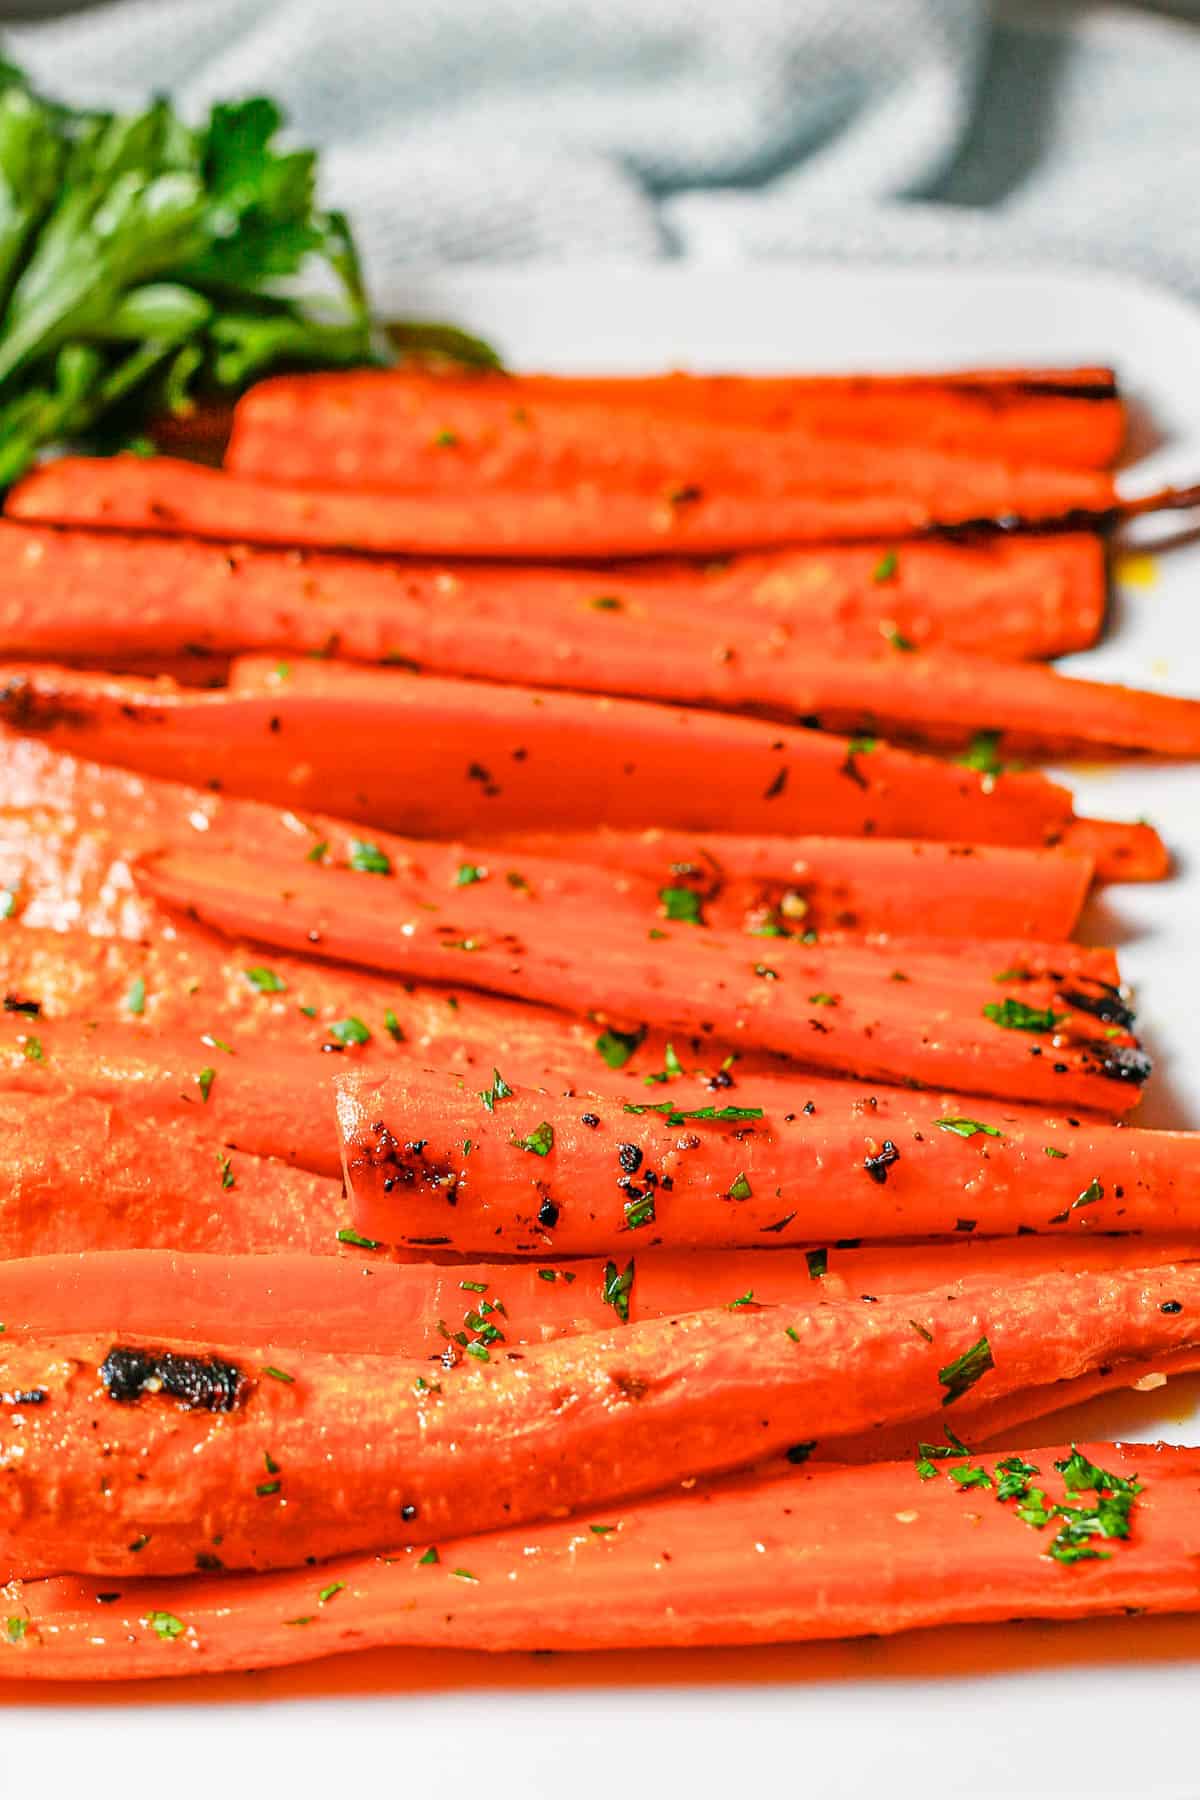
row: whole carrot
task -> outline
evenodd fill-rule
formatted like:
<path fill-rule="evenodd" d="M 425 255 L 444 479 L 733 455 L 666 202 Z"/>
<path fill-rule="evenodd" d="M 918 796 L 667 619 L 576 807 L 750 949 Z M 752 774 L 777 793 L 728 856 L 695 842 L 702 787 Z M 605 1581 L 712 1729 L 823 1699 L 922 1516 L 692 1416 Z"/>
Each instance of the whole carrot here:
<path fill-rule="evenodd" d="M 250 481 L 440 496 L 507 491 L 513 499 L 537 492 L 575 493 L 586 487 L 664 498 L 686 492 L 698 503 L 707 494 L 789 495 L 798 491 L 835 504 L 848 494 L 872 503 L 893 496 L 954 519 L 1050 509 L 1050 516 L 1097 503 L 1110 486 L 1100 472 L 1007 455 L 999 442 L 962 451 L 912 439 L 899 441 L 794 423 L 768 430 L 739 421 L 624 406 L 606 407 L 601 396 L 582 404 L 559 388 L 513 389 L 509 382 L 361 372 L 351 375 L 338 389 L 305 387 L 303 381 L 253 390 L 237 408 L 225 466 Z"/>
<path fill-rule="evenodd" d="M 29 474 L 7 497 L 8 516 L 31 521 L 327 549 L 489 559 L 593 561 L 619 557 L 695 555 L 805 543 L 911 538 L 941 529 L 983 525 L 1103 526 L 1127 508 L 1106 473 L 964 463 L 941 493 L 920 496 L 873 487 L 832 494 L 793 488 L 768 492 L 699 490 L 691 479 L 663 485 L 661 492 L 631 491 L 585 479 L 563 489 L 536 489 L 515 497 L 501 488 L 436 494 L 267 484 L 165 458 L 119 456 L 107 459 L 62 458 Z M 1139 503 L 1138 511 L 1177 504 L 1166 492 Z"/>
<path fill-rule="evenodd" d="M 670 1079 L 633 1100 L 553 1096 L 494 1079 L 481 1095 L 436 1072 L 396 1068 L 382 1076 L 363 1072 L 338 1079 L 338 1115 L 353 1222 L 365 1237 L 390 1245 L 487 1255 L 572 1256 L 652 1247 L 722 1249 L 859 1239 L 1045 1233 L 1089 1237 L 1107 1231 L 1186 1232 L 1200 1223 L 1190 1198 L 1188 1174 L 1198 1143 L 1194 1136 L 1044 1118 L 980 1101 L 965 1114 L 945 1113 L 941 1097 L 826 1083 L 799 1105 L 800 1081 L 780 1111 L 769 1094 L 764 1105 L 752 1077 L 727 1078 L 723 1086 Z"/>
<path fill-rule="evenodd" d="M 380 683 L 375 674 L 346 668 L 310 682 L 209 693 L 64 669 L 9 669 L 0 680 L 0 720 L 70 753 L 293 808 L 307 805 L 415 836 L 487 839 L 489 833 L 525 829 L 664 826 L 690 830 L 723 830 L 735 819 L 741 833 L 902 836 L 1038 847 L 1073 842 L 1074 821 L 1068 791 L 1031 772 L 997 774 L 949 764 L 880 745 L 687 709 L 426 677 Z M 1124 879 L 1162 874 L 1166 854 L 1151 828 L 1087 823 L 1100 875 L 1116 869 Z"/>
<path fill-rule="evenodd" d="M 733 1467 L 812 1437 L 860 1431 L 954 1405 L 967 1391 L 991 1398 L 1084 1373 L 1102 1362 L 1194 1346 L 1200 1271 L 1171 1267 L 1040 1278 L 998 1290 L 813 1304 L 777 1313 L 702 1312 L 510 1352 L 499 1327 L 457 1366 L 452 1355 L 422 1364 L 381 1356 L 292 1352 L 284 1363 L 269 1346 L 117 1342 L 103 1336 L 27 1339 L 0 1347 L 10 1473 L 0 1497 L 0 1552 L 21 1573 L 177 1574 L 217 1551 L 225 1567 L 260 1567 L 438 1537 L 617 1500 L 653 1485 Z"/>
<path fill-rule="evenodd" d="M 526 374 L 432 382 L 412 374 L 279 377 L 259 384 L 238 405 L 236 446 L 243 452 L 265 434 L 302 433 L 324 442 L 348 420 L 359 429 L 365 421 L 384 430 L 426 393 L 430 404 L 461 391 L 480 402 L 490 402 L 499 422 L 529 428 L 528 403 L 548 402 L 584 414 L 627 412 L 784 434 L 791 432 L 997 454 L 1071 466 L 1107 466 L 1117 458 L 1124 433 L 1124 410 L 1111 369 L 1086 366 L 1078 369 L 1023 369 L 905 374 L 794 375 L 714 375 L 676 371 L 645 376 L 573 376 Z"/>
<path fill-rule="evenodd" d="M 575 1013 L 648 1024 L 705 1042 L 751 1043 L 817 1069 L 1043 1101 L 1123 1110 L 1135 1103 L 1150 1066 L 1131 1032 L 1132 1015 L 1102 982 L 1069 974 L 1073 947 L 1043 948 L 1028 965 L 996 964 L 996 946 L 911 951 L 902 942 L 830 948 L 777 938 L 758 956 L 745 940 L 664 921 L 652 942 L 603 923 L 532 915 L 514 898 L 495 896 L 484 914 L 469 902 L 443 915 L 395 905 L 387 891 L 369 893 L 338 871 L 312 866 L 270 886 L 250 860 L 167 853 L 140 866 L 139 879 L 161 901 L 222 931 L 242 933 L 283 950 L 318 946 L 324 955 L 426 980 L 454 981 L 463 967 L 472 985 Z M 1016 978 L 1021 997 L 1003 991 L 996 976 Z"/>
<path fill-rule="evenodd" d="M 248 651 L 328 654 L 366 663 L 427 657 L 425 640 L 482 632 L 498 636 L 517 619 L 537 623 L 544 634 L 563 622 L 601 644 L 614 637 L 612 615 L 715 642 L 736 607 L 744 628 L 847 648 L 876 649 L 885 639 L 958 648 L 1009 659 L 1056 655 L 1090 646 L 1101 630 L 1105 605 L 1105 565 L 1099 539 L 1080 534 L 950 543 L 834 545 L 736 559 L 725 566 L 681 564 L 595 570 L 462 562 L 432 565 L 207 542 L 190 537 L 60 529 L 0 520 L 0 654 L 21 659 L 117 663 L 177 660 L 202 682 L 224 657 Z"/>
<path fill-rule="evenodd" d="M 1200 1452 L 1163 1445 L 1088 1444 L 995 1451 L 968 1463 L 943 1463 L 929 1482 L 918 1481 L 911 1459 L 860 1468 L 815 1466 L 740 1476 L 571 1519 L 403 1549 L 388 1556 L 341 1559 L 320 1570 L 154 1582 L 66 1578 L 13 1585 L 8 1647 L 0 1647 L 0 1678 L 133 1680 L 295 1663 L 372 1647 L 499 1651 L 627 1649 L 875 1636 L 938 1625 L 1200 1610 L 1200 1527 L 1194 1502 Z M 1123 1524 L 1129 1536 L 1081 1545 L 1093 1555 L 1068 1563 L 1060 1506 L 1098 1524 L 1101 1492 L 1125 1497 L 1106 1511 L 1113 1532 Z M 965 1495 L 953 1478 L 954 1469 L 981 1471 L 982 1491 Z M 1067 1473 L 1108 1487 L 1067 1488 Z M 997 1499 L 1007 1473 L 1009 1499 Z"/>

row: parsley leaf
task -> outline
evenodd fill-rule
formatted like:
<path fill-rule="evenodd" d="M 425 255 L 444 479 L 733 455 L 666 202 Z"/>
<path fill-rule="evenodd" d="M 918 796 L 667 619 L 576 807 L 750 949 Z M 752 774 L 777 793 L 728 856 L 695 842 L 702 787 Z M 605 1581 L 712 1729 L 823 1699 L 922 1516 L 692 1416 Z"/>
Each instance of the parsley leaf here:
<path fill-rule="evenodd" d="M 602 1300 L 613 1307 L 622 1322 L 629 1322 L 630 1299 L 635 1273 L 635 1264 L 632 1257 L 624 1270 L 619 1272 L 616 1263 L 610 1260 L 605 1265 L 602 1283 Z"/>
<path fill-rule="evenodd" d="M 985 1334 L 958 1357 L 938 1371 L 938 1381 L 947 1390 L 942 1399 L 943 1406 L 949 1405 L 961 1397 L 995 1366 L 988 1340 Z"/>
<path fill-rule="evenodd" d="M 698 924 L 703 924 L 701 896 L 690 888 L 679 886 L 669 886 L 661 889 L 658 896 L 663 909 L 663 914 L 668 920 Z"/>
<path fill-rule="evenodd" d="M 510 1141 L 514 1146 L 544 1158 L 549 1154 L 554 1145 L 555 1137 L 553 1126 L 547 1121 L 543 1121 L 524 1137 L 511 1136 Z"/>
<path fill-rule="evenodd" d="M 1002 1003 L 988 1002 L 982 1007 L 983 1015 L 1000 1028 L 1047 1034 L 1070 1015 L 1065 1013 L 1057 1014 L 1050 1008 L 1040 1009 L 1030 1007 L 1007 996 Z"/>
<path fill-rule="evenodd" d="M 375 844 L 368 840 L 350 839 L 349 866 L 352 870 L 386 876 L 392 874 L 392 865 L 389 857 Z"/>
<path fill-rule="evenodd" d="M 489 1089 L 480 1091 L 480 1097 L 486 1110 L 490 1113 L 494 1113 L 496 1103 L 503 1098 L 511 1097 L 513 1091 L 500 1074 L 498 1069 L 493 1069 L 493 1084 Z"/>
<path fill-rule="evenodd" d="M 968 1139 L 979 1133 L 995 1138 L 1001 1138 L 1003 1133 L 997 1128 L 969 1118 L 953 1117 L 945 1117 L 934 1120 L 934 1124 L 943 1130 Z"/>
<path fill-rule="evenodd" d="M 617 1069 L 624 1067 L 635 1053 L 647 1035 L 647 1027 L 641 1026 L 634 1031 L 627 1033 L 608 1026 L 596 1040 L 595 1047 L 608 1068 Z"/>

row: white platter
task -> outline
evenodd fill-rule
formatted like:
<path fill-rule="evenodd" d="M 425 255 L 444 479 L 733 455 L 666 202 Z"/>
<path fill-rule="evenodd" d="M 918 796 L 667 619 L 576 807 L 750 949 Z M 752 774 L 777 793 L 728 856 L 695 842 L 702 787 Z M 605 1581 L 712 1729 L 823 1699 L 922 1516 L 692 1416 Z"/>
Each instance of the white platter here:
<path fill-rule="evenodd" d="M 915 1796 L 1188 1796 L 1200 1794 L 1189 1728 L 1194 1715 L 1200 1622 L 1134 1620 L 1070 1627 L 1031 1624 L 779 1650 L 492 1659 L 412 1653 L 347 1658 L 301 1670 L 120 1690 L 0 1689 L 0 1795 L 97 1796 L 150 1791 L 169 1800 L 200 1793 L 287 1799 L 354 1790 L 424 1800 L 480 1795 L 490 1800 L 606 1800 L 668 1794 L 699 1800 L 747 1789 L 828 1800 L 915 1800 Z M 636 370 L 683 364 L 714 369 L 847 368 L 1112 361 L 1139 407 L 1138 439 L 1147 448 L 1130 481 L 1200 475 L 1200 316 L 1172 297 L 1108 276 L 776 264 L 751 270 L 680 267 L 430 273 L 383 298 L 397 315 L 451 318 L 494 339 L 513 366 Z M 1178 856 L 1178 875 L 1162 887 L 1111 889 L 1088 917 L 1091 940 L 1118 942 L 1159 1067 L 1141 1117 L 1156 1125 L 1200 1124 L 1200 955 L 1190 941 L 1200 917 L 1200 770 L 1145 767 L 1071 772 L 1083 812 L 1154 819 Z M 1080 662 L 1092 673 L 1200 695 L 1200 545 L 1180 543 L 1119 591 L 1110 641 Z M 1200 1442 L 1200 1379 L 1088 1408 L 1036 1431 L 1042 1443 L 1077 1432 Z"/>

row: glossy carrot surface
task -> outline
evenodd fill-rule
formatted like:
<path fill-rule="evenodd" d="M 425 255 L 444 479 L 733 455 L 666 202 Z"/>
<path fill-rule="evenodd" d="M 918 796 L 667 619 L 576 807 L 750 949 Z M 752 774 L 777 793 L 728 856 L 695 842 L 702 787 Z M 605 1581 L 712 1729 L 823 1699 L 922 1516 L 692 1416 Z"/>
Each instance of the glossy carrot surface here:
<path fill-rule="evenodd" d="M 697 555 L 801 543 L 907 538 L 944 528 L 981 524 L 1103 525 L 1116 515 L 1118 498 L 1110 476 L 1097 472 L 972 463 L 936 471 L 941 486 L 920 497 L 870 488 L 834 495 L 801 489 L 696 493 L 690 481 L 656 493 L 606 489 L 586 479 L 571 488 L 528 492 L 517 499 L 503 489 L 433 494 L 263 484 L 172 459 L 120 455 L 109 459 L 63 458 L 28 475 L 7 497 L 8 516 L 29 521 L 151 532 L 175 531 L 195 536 L 304 547 L 488 559 L 585 561 L 628 556 Z"/>

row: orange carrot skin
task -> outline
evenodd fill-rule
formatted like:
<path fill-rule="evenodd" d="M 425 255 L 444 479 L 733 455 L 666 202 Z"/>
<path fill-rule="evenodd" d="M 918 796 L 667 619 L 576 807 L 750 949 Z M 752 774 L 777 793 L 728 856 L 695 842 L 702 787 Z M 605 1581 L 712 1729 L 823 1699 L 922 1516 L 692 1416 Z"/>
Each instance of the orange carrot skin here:
<path fill-rule="evenodd" d="M 534 929 L 516 901 L 496 896 L 483 919 L 471 906 L 459 918 L 402 911 L 333 870 L 314 867 L 287 878 L 287 888 L 267 888 L 257 866 L 244 859 L 191 857 L 169 852 L 140 866 L 139 878 L 159 900 L 220 930 L 240 932 L 283 949 L 317 945 L 327 956 L 433 980 L 453 981 L 466 957 L 474 984 L 578 1014 L 647 1022 L 684 1037 L 734 1044 L 744 1040 L 815 1068 L 879 1080 L 905 1081 L 1052 1103 L 1124 1110 L 1135 1103 L 1150 1066 L 1129 1029 L 1130 1016 L 1108 990 L 1050 967 L 1025 982 L 1019 1003 L 1001 992 L 995 946 L 911 951 L 902 941 L 827 949 L 786 939 L 770 939 L 770 960 L 747 954 L 747 941 L 665 922 L 644 948 L 635 934 L 541 918 Z M 984 1009 L 1010 1010 L 1033 1007 L 1047 1022 L 1030 1028 Z M 1069 970 L 1073 948 L 1063 945 L 1061 960 Z"/>
<path fill-rule="evenodd" d="M 1164 879 L 1171 871 L 1171 854 L 1154 827 L 1145 821 L 1128 824 L 1076 817 L 1060 833 L 1051 835 L 1047 840 L 1073 852 L 1092 856 L 1098 879 L 1110 881 L 1151 881 Z"/>
<path fill-rule="evenodd" d="M 387 1245 L 488 1255 L 565 1256 L 667 1249 L 767 1248 L 840 1239 L 918 1238 L 944 1234 L 1012 1235 L 1033 1232 L 1091 1237 L 1105 1231 L 1188 1232 L 1200 1219 L 1191 1200 L 1189 1175 L 1198 1141 L 1189 1134 L 1009 1117 L 1004 1106 L 979 1102 L 970 1117 L 944 1114 L 941 1100 L 897 1090 L 827 1089 L 786 1111 L 755 1106 L 755 1083 L 742 1077 L 731 1090 L 679 1092 L 677 1083 L 647 1092 L 641 1101 L 563 1098 L 517 1088 L 489 1111 L 452 1079 L 431 1072 L 396 1069 L 384 1075 L 348 1075 L 336 1083 L 345 1175 L 358 1231 Z M 716 1112 L 733 1101 L 763 1117 L 673 1123 L 657 1111 L 631 1112 L 629 1106 L 675 1105 L 683 1115 L 705 1103 Z M 892 1165 L 877 1162 L 884 1141 L 899 1151 Z"/>
<path fill-rule="evenodd" d="M 683 492 L 699 503 L 706 492 L 725 493 L 896 496 L 968 518 L 1045 505 L 1049 495 L 1103 491 L 1108 479 L 1097 472 L 1009 458 L 995 445 L 964 454 L 919 442 L 894 442 L 794 427 L 769 433 L 735 422 L 574 403 L 550 389 L 515 402 L 505 384 L 362 372 L 343 385 L 332 408 L 312 407 L 303 386 L 253 392 L 237 407 L 225 464 L 234 474 L 253 482 L 440 495 L 506 491 L 514 498 L 532 492 L 596 487 L 663 497 Z"/>
<path fill-rule="evenodd" d="M 80 1093 L 0 1093 L 0 1161 L 5 1177 L 0 1202 L 0 1258 L 17 1258 L 83 1250 L 115 1250 L 161 1244 L 191 1251 L 259 1252 L 286 1248 L 332 1254 L 349 1215 L 338 1182 L 224 1145 L 219 1131 L 210 1129 L 198 1088 L 193 1082 L 193 1118 L 145 1116 Z"/>
<path fill-rule="evenodd" d="M 9 1404 L 0 1448 L 12 1471 L 0 1499 L 0 1553 L 19 1573 L 182 1573 L 219 1538 L 224 1566 L 261 1568 L 400 1542 L 420 1542 L 619 1498 L 684 1476 L 725 1470 L 818 1434 L 839 1435 L 925 1415 L 954 1389 L 937 1375 L 986 1335 L 995 1364 L 972 1388 L 980 1400 L 1082 1374 L 1102 1362 L 1194 1346 L 1200 1269 L 1168 1267 L 1042 1277 L 1004 1289 L 794 1307 L 788 1329 L 775 1313 L 702 1312 L 539 1346 L 454 1368 L 375 1357 L 292 1352 L 284 1365 L 274 1347 L 238 1347 L 225 1382 L 233 1406 L 215 1413 L 182 1410 L 166 1391 L 115 1401 L 99 1373 L 112 1341 L 77 1337 L 17 1341 L 0 1349 L 4 1394 L 42 1396 Z M 283 1473 L 278 1491 L 260 1479 L 267 1452 Z M 167 1342 L 185 1356 L 223 1347 Z M 912 1329 L 911 1316 L 927 1321 L 934 1343 Z M 99 1474 L 110 1483 L 98 1504 Z"/>
<path fill-rule="evenodd" d="M 803 634 L 804 642 L 875 649 L 887 632 L 914 643 L 949 646 L 1009 659 L 1059 655 L 1094 644 L 1105 616 L 1105 571 L 1100 539 L 1082 534 L 973 543 L 914 543 L 899 556 L 886 545 L 828 546 L 737 560 L 728 565 L 595 571 L 465 563 L 426 565 L 212 543 L 190 538 L 63 530 L 0 520 L 0 654 L 14 658 L 115 664 L 135 658 L 178 661 L 201 686 L 224 657 L 250 650 L 329 653 L 364 663 L 428 657 L 425 639 L 483 629 L 497 634 L 515 615 L 598 630 L 607 615 L 694 632 L 721 631 L 733 607 L 764 633 Z"/>
<path fill-rule="evenodd" d="M 412 374 L 279 377 L 259 384 L 237 405 L 235 451 L 260 434 L 302 433 L 323 441 L 364 415 L 387 429 L 416 397 L 466 396 L 491 402 L 497 416 L 529 429 L 528 416 L 515 418 L 531 401 L 607 415 L 616 410 L 778 433 L 796 432 L 983 453 L 1069 466 L 1104 467 L 1116 461 L 1124 436 L 1124 410 L 1111 369 L 970 371 L 920 375 L 709 375 L 679 372 L 647 376 L 554 376 L 523 374 L 497 380 L 425 378 Z"/>
<path fill-rule="evenodd" d="M 717 927 L 758 929 L 777 923 L 794 932 L 867 929 L 909 935 L 918 916 L 924 931 L 954 937 L 1021 935 L 1042 940 L 1069 937 L 1077 924 L 1095 866 L 1089 858 L 1069 852 L 1020 850 L 1001 846 L 945 845 L 922 840 L 759 838 L 663 831 L 621 832 L 601 829 L 585 833 L 519 832 L 494 840 L 484 861 L 501 854 L 517 862 L 526 854 L 609 867 L 628 879 L 648 880 L 656 890 L 675 885 L 693 888 L 702 899 L 704 916 Z"/>
<path fill-rule="evenodd" d="M 1060 1621 L 1113 1614 L 1191 1612 L 1200 1609 L 1200 1527 L 1194 1502 L 1200 1452 L 1167 1446 L 1086 1443 L 1081 1453 L 1106 1471 L 1144 1485 L 1134 1505 L 1132 1537 L 1108 1560 L 1061 1566 L 1044 1557 L 1045 1541 L 987 1493 L 972 1507 L 944 1471 L 921 1484 L 910 1460 L 857 1468 L 817 1466 L 733 1478 L 539 1527 L 439 1543 L 436 1564 L 419 1544 L 388 1557 L 346 1558 L 318 1571 L 122 1584 L 117 1600 L 99 1601 L 110 1584 L 75 1576 L 9 1587 L 9 1610 L 29 1622 L 19 1641 L 0 1649 L 0 1677 L 31 1680 L 158 1678 L 302 1662 L 352 1650 L 389 1646 L 486 1651 L 572 1650 L 766 1643 L 894 1633 L 928 1626 L 1039 1618 Z M 1071 1455 L 1071 1445 L 1034 1451 L 995 1450 L 977 1462 L 990 1469 L 1006 1454 L 1033 1461 L 1055 1497 L 1061 1490 L 1053 1465 Z M 164 1614 L 184 1627 L 174 1639 L 154 1627 Z"/>
<path fill-rule="evenodd" d="M 415 836 L 485 838 L 490 832 L 532 827 L 577 829 L 601 821 L 617 827 L 663 825 L 693 830 L 724 829 L 733 817 L 745 833 L 907 836 L 1039 846 L 1066 830 L 1072 816 L 1068 792 L 1033 772 L 991 776 L 881 746 L 866 748 L 822 734 L 680 708 L 423 677 L 399 681 L 348 668 L 279 687 L 215 695 L 62 669 L 7 670 L 0 681 L 0 721 L 37 734 L 54 748 L 166 777 L 295 808 L 306 805 Z"/>
<path fill-rule="evenodd" d="M 373 831 L 372 840 L 397 872 L 452 890 L 473 878 L 508 883 L 535 899 L 554 891 L 564 903 L 585 892 L 602 893 L 596 870 L 612 870 L 615 879 L 603 886 L 603 905 L 632 905 L 649 924 L 661 910 L 664 887 L 693 886 L 702 900 L 704 918 L 724 928 L 828 933 L 898 932 L 909 936 L 915 917 L 931 935 L 1066 939 L 1077 921 L 1095 867 L 1088 858 L 1068 852 L 883 839 L 693 836 L 654 829 L 645 833 L 527 833 L 475 845 L 445 845 Z M 286 868 L 324 844 L 320 859 L 338 865 L 351 861 L 361 829 L 320 814 L 301 820 L 295 813 L 62 756 L 36 739 L 9 735 L 0 758 L 0 884 L 19 895 L 19 917 L 31 927 L 70 928 L 143 941 L 164 929 L 159 909 L 131 889 L 127 867 L 140 853 L 167 845 L 235 845 Z"/>
<path fill-rule="evenodd" d="M 1001 664 L 990 657 L 945 651 L 922 652 L 904 638 L 863 651 L 817 643 L 781 641 L 777 627 L 756 638 L 744 616 L 733 633 L 728 618 L 707 622 L 686 606 L 662 607 L 643 620 L 621 607 L 579 609 L 573 605 L 462 621 L 442 607 L 415 620 L 403 643 L 406 662 L 441 674 L 771 716 L 788 723 L 816 720 L 824 729 L 843 732 L 878 731 L 890 739 L 938 747 L 961 747 L 997 718 L 1005 721 L 1000 743 L 1005 750 L 1062 752 L 1097 745 L 1188 757 L 1200 753 L 1200 701 L 1059 674 L 1055 669 Z M 234 667 L 234 684 L 327 689 L 337 671 L 290 668 L 265 658 Z M 380 694 L 386 692 L 387 675 L 379 674 Z"/>
<path fill-rule="evenodd" d="M 601 490 L 587 481 L 568 491 L 532 491 L 515 499 L 503 490 L 473 492 L 466 498 L 260 484 L 184 462 L 121 456 L 105 459 L 63 458 L 30 474 L 8 494 L 7 516 L 42 523 L 154 532 L 175 531 L 201 537 L 265 544 L 467 559 L 593 561 L 617 557 L 691 556 L 804 543 L 909 538 L 936 530 L 1002 520 L 1059 526 L 1102 525 L 1114 514 L 1118 496 L 1109 476 L 1089 471 L 991 467 L 980 480 L 978 465 L 965 464 L 972 478 L 937 504 L 900 493 L 854 492 L 833 496 L 797 490 L 764 494 L 719 491 L 694 498 L 688 485 L 653 494 Z"/>
<path fill-rule="evenodd" d="M 216 1340 L 234 1317 L 246 1338 L 317 1352 L 376 1352 L 417 1360 L 442 1355 L 447 1343 L 438 1320 L 460 1329 L 482 1298 L 502 1303 L 505 1342 L 513 1347 L 610 1329 L 612 1306 L 604 1297 L 605 1258 L 539 1262 L 393 1262 L 349 1245 L 335 1256 L 317 1258 L 297 1250 L 230 1254 L 157 1248 L 46 1253 L 0 1264 L 0 1297 L 7 1336 L 27 1338 L 111 1331 L 152 1342 L 170 1335 L 184 1315 L 197 1341 Z M 639 1251 L 628 1298 L 633 1322 L 722 1307 L 736 1310 L 809 1304 L 814 1296 L 854 1301 L 865 1291 L 881 1296 L 990 1287 L 1084 1269 L 1091 1273 L 1197 1262 L 1200 1236 L 1093 1238 L 1085 1244 L 974 1239 L 898 1245 L 828 1246 L 823 1277 L 813 1277 L 805 1252 L 752 1250 L 716 1253 Z M 958 1429 L 983 1442 L 980 1422 L 1016 1405 L 1015 1399 L 977 1402 L 970 1393 L 955 1405 Z M 847 1460 L 846 1439 L 838 1439 L 835 1459 Z"/>

